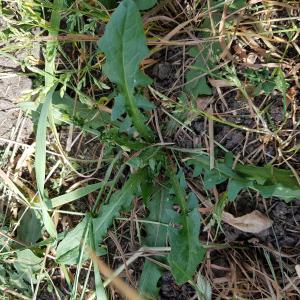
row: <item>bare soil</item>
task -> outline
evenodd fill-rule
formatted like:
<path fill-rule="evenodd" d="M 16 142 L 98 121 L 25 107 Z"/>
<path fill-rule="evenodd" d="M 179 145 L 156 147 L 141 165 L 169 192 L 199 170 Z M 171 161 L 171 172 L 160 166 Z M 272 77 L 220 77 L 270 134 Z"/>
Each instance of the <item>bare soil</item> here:
<path fill-rule="evenodd" d="M 18 142 L 27 142 L 33 130 L 33 124 L 29 118 L 24 118 L 23 115 L 17 105 L 19 97 L 25 92 L 31 89 L 32 85 L 31 79 L 19 73 L 21 68 L 18 65 L 8 58 L 0 57 L 0 130 L 0 137 L 7 139 L 10 139 L 15 127 L 19 127 L 19 129 L 14 132 L 18 134 Z M 0 145 L 4 145 L 8 143 L 0 139 Z"/>

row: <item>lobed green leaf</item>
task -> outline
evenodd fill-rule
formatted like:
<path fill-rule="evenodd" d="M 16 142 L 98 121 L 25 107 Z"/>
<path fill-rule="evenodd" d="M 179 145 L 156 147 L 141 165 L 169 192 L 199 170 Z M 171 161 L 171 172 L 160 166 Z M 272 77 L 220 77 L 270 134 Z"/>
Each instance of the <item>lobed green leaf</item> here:
<path fill-rule="evenodd" d="M 147 299 L 157 299 L 159 292 L 158 282 L 162 274 L 163 273 L 161 268 L 155 264 L 147 260 L 146 260 L 144 264 L 140 280 L 139 287 L 139 288 L 141 295 Z"/>
<path fill-rule="evenodd" d="M 195 209 L 186 215 L 179 216 L 177 221 L 182 227 L 181 229 L 169 228 L 170 243 L 171 247 L 171 251 L 168 257 L 168 261 L 170 265 L 172 273 L 178 284 L 182 284 L 192 279 L 195 272 L 199 264 L 203 260 L 205 253 L 205 249 L 201 245 L 199 240 L 200 224 L 200 215 L 197 209 Z"/>
<path fill-rule="evenodd" d="M 104 72 L 112 82 L 116 84 L 120 93 L 115 99 L 115 101 L 124 102 L 124 106 L 126 111 L 132 120 L 133 125 L 143 138 L 150 142 L 153 138 L 153 133 L 144 123 L 144 116 L 138 108 L 138 101 L 135 94 L 135 89 L 141 80 L 141 73 L 139 69 L 139 65 L 144 57 L 149 53 L 148 49 L 146 45 L 146 40 L 143 29 L 143 24 L 136 4 L 131 0 L 123 0 L 112 15 L 109 23 L 107 24 L 105 32 L 98 45 L 100 49 L 106 54 L 106 62 L 103 68 Z M 123 103 L 117 103 L 115 109 L 118 111 L 113 114 L 114 119 L 122 113 L 122 107 Z"/>

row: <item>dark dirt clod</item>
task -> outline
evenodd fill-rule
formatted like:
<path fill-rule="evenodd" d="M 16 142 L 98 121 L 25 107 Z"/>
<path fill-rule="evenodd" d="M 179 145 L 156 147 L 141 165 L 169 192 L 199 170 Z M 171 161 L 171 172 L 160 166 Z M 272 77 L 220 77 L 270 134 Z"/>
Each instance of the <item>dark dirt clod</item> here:
<path fill-rule="evenodd" d="M 191 298 L 195 293 L 194 289 L 188 284 L 181 285 L 181 286 L 177 285 L 174 278 L 170 272 L 165 272 L 162 277 L 159 283 L 161 287 L 160 292 L 158 299 L 159 300 L 186 300 Z"/>
<path fill-rule="evenodd" d="M 170 47 L 163 51 L 159 52 L 153 55 L 153 58 L 158 61 L 154 66 L 146 70 L 146 72 L 150 77 L 154 79 L 154 88 L 163 93 L 167 93 L 168 94 L 172 92 L 172 95 L 180 92 L 180 90 L 173 90 L 177 85 L 181 85 L 183 82 L 183 78 L 181 70 L 182 68 L 182 60 L 183 62 L 182 53 L 182 49 L 177 47 Z"/>
<path fill-rule="evenodd" d="M 154 66 L 153 69 L 153 75 L 159 79 L 162 80 L 164 80 L 170 77 L 172 72 L 172 65 L 170 63 L 166 62 L 164 63 L 160 63 Z"/>
<path fill-rule="evenodd" d="M 269 229 L 269 235 L 262 239 L 265 242 L 271 242 L 274 246 L 285 247 L 296 247 L 299 242 L 300 238 L 300 205 L 299 201 L 294 201 L 288 204 L 285 203 L 279 200 L 273 200 L 273 204 L 270 211 L 269 216 L 274 221 L 273 228 Z"/>

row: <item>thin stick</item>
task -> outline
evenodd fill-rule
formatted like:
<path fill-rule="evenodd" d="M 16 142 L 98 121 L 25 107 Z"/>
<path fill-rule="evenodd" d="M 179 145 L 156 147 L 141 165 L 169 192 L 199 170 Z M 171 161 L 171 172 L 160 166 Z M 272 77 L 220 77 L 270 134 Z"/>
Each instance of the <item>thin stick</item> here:
<path fill-rule="evenodd" d="M 142 300 L 142 299 L 136 290 L 131 287 L 118 277 L 115 277 L 112 281 L 111 283 L 125 299 L 136 300 Z M 113 275 L 113 271 L 98 257 L 97 256 L 94 252 L 90 250 L 89 252 L 90 256 L 94 262 L 95 263 L 97 264 L 101 274 L 108 278 L 109 278 Z"/>
<path fill-rule="evenodd" d="M 160 129 L 158 118 L 157 112 L 158 111 L 154 110 L 154 118 L 157 131 L 159 138 L 161 143 L 164 144 L 164 140 Z"/>
<path fill-rule="evenodd" d="M 210 162 L 210 168 L 211 170 L 214 169 L 214 130 L 213 119 L 209 118 L 208 120 L 209 132 L 209 144 Z M 208 111 L 211 116 L 213 113 L 212 105 L 210 105 L 210 107 Z"/>
<path fill-rule="evenodd" d="M 31 300 L 31 298 L 27 297 L 16 292 L 12 290 L 10 290 L 4 287 L 0 286 L 0 290 L 5 294 L 9 294 L 20 299 L 29 300 Z"/>

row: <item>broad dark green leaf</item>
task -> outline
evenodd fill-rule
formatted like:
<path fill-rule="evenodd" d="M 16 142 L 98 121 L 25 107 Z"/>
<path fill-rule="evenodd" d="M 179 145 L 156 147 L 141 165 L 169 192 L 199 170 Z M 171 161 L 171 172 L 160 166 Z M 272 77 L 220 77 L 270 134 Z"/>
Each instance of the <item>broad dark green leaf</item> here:
<path fill-rule="evenodd" d="M 267 186 L 254 185 L 254 189 L 258 191 L 264 198 L 275 197 L 281 198 L 287 202 L 294 200 L 299 200 L 300 198 L 300 189 L 298 185 L 298 187 L 294 187 L 284 186 L 282 184 L 278 183 L 277 184 L 271 185 L 270 186 L 266 185 Z"/>
<path fill-rule="evenodd" d="M 228 186 L 227 185 L 228 197 L 229 201 L 231 201 L 235 200 L 239 192 L 243 189 L 248 188 L 251 184 L 251 182 L 248 182 L 244 180 L 237 178 L 231 178 L 233 179 L 229 179 Z"/>
<path fill-rule="evenodd" d="M 129 150 L 133 150 L 138 151 L 136 150 L 141 150 L 148 146 L 146 143 L 131 139 L 125 134 L 121 134 L 117 128 L 113 128 L 109 130 L 108 130 L 103 137 L 103 141 L 108 142 L 119 145 L 122 149 L 126 151 Z"/>
<path fill-rule="evenodd" d="M 219 226 L 221 224 L 222 218 L 222 214 L 226 205 L 227 205 L 229 198 L 228 200 L 228 196 L 227 192 L 224 192 L 219 199 L 219 200 L 216 204 L 214 208 L 213 214 Z"/>
<path fill-rule="evenodd" d="M 157 2 L 157 0 L 134 0 L 134 1 L 140 10 L 145 10 L 149 9 L 154 6 Z M 100 1 L 106 8 L 111 9 L 112 9 L 116 7 L 118 2 L 117 0 L 102 0 Z"/>
<path fill-rule="evenodd" d="M 155 105 L 146 98 L 145 97 L 141 95 L 137 95 L 136 98 L 137 102 L 137 106 L 140 108 L 147 110 L 150 110 L 155 108 Z"/>
<path fill-rule="evenodd" d="M 119 215 L 122 206 L 127 205 L 131 202 L 134 197 L 134 192 L 136 188 L 135 186 L 131 186 L 127 185 L 124 189 L 115 193 L 112 197 L 108 204 L 103 205 L 97 218 L 93 219 L 94 234 L 96 242 L 101 242 L 107 232 L 107 230 L 112 223 L 113 219 Z"/>
<path fill-rule="evenodd" d="M 133 133 L 132 126 L 132 120 L 129 116 L 128 114 L 121 124 L 120 128 L 120 132 L 125 133 L 129 133 L 127 134 Z"/>
<path fill-rule="evenodd" d="M 172 170 L 172 166 L 169 166 L 168 171 L 170 179 L 170 183 L 172 187 L 175 194 L 175 200 L 177 204 L 179 204 L 183 214 L 186 214 L 188 209 L 185 189 L 180 185 L 180 177 L 178 180 L 178 175 L 176 176 L 173 169 Z"/>
<path fill-rule="evenodd" d="M 5 283 L 7 284 L 9 281 L 9 285 L 19 290 L 22 290 L 24 296 L 28 296 L 29 299 L 31 299 L 30 296 L 32 296 L 32 292 L 29 286 L 30 284 L 28 281 L 24 280 L 24 278 L 17 272 L 12 272 L 9 274 L 9 278 Z M 35 281 L 35 280 L 36 279 L 32 280 Z"/>
<path fill-rule="evenodd" d="M 108 9 L 112 9 L 116 7 L 118 2 L 117 0 L 101 0 L 100 2 Z"/>
<path fill-rule="evenodd" d="M 183 190 L 184 189 L 188 186 L 187 185 L 184 172 L 182 168 L 179 168 L 179 170 L 177 174 L 177 178 L 180 186 Z"/>
<path fill-rule="evenodd" d="M 246 6 L 247 4 L 246 0 L 234 0 L 230 3 L 229 7 L 232 12 L 233 12 Z"/>
<path fill-rule="evenodd" d="M 191 210 L 192 210 L 199 207 L 199 202 L 197 197 L 194 192 L 190 192 L 188 195 L 188 209 Z"/>
<path fill-rule="evenodd" d="M 289 85 L 286 80 L 286 77 L 283 71 L 279 68 L 277 70 L 277 75 L 275 79 L 276 88 L 282 93 L 283 99 L 283 118 L 287 108 L 287 90 L 289 86 Z"/>
<path fill-rule="evenodd" d="M 93 129 L 101 128 L 111 123 L 111 121 L 109 113 L 103 112 L 98 109 L 90 107 L 87 105 L 78 101 L 77 101 L 75 111 L 74 108 L 75 102 L 70 96 L 65 93 L 63 97 L 61 97 L 59 91 L 54 92 L 52 100 L 53 114 L 56 123 L 60 124 L 60 123 L 64 122 L 69 124 L 73 124 L 77 126 Z"/>
<path fill-rule="evenodd" d="M 182 215 L 178 217 L 178 222 L 182 227 L 181 229 L 169 228 L 169 235 L 170 239 L 171 251 L 168 257 L 168 261 L 170 265 L 172 273 L 178 284 L 182 284 L 192 279 L 199 264 L 203 260 L 205 253 L 205 249 L 201 245 L 199 240 L 200 224 L 200 214 L 196 208 L 187 215 Z"/>
<path fill-rule="evenodd" d="M 140 10 L 145 10 L 149 9 L 155 5 L 157 1 L 158 0 L 134 0 L 134 1 Z"/>
<path fill-rule="evenodd" d="M 161 268 L 155 264 L 147 260 L 146 260 L 144 264 L 139 284 L 139 290 L 142 296 L 146 298 L 147 299 L 157 299 L 159 292 L 158 282 L 163 273 Z"/>
<path fill-rule="evenodd" d="M 154 224 L 145 223 L 145 229 L 147 236 L 145 239 L 145 245 L 153 247 L 163 247 L 167 245 L 167 239 L 168 227 L 164 225 L 171 223 L 170 222 L 174 219 L 176 215 L 175 211 L 172 208 L 172 202 L 170 198 L 169 191 L 165 188 L 161 187 L 153 196 L 153 198 L 147 204 L 147 208 L 149 209 L 150 213 L 146 220 L 157 222 Z"/>
<path fill-rule="evenodd" d="M 143 168 L 151 164 L 151 161 L 154 160 L 154 162 L 157 162 L 161 160 L 162 158 L 161 151 L 162 150 L 158 147 L 154 148 L 146 148 L 141 151 L 138 156 L 135 156 L 131 159 L 127 161 L 127 164 L 132 167 L 137 168 Z"/>
<path fill-rule="evenodd" d="M 221 183 L 227 180 L 227 177 L 222 174 L 218 169 L 214 169 L 212 170 L 206 169 L 204 175 L 204 185 L 206 189 L 211 189 L 215 187 L 216 185 Z"/>
<path fill-rule="evenodd" d="M 194 165 L 194 170 L 197 168 L 202 171 L 204 170 L 204 178 L 205 188 L 209 189 L 213 187 L 217 184 L 229 179 L 228 190 L 228 196 L 231 201 L 234 200 L 240 190 L 250 188 L 260 192 L 263 197 L 278 197 L 286 201 L 289 201 L 300 198 L 300 188 L 297 180 L 292 171 L 278 168 L 268 165 L 261 167 L 250 165 L 245 165 L 238 163 L 233 170 L 232 167 L 232 159 L 218 160 L 215 165 L 215 169 L 211 170 L 209 168 L 208 156 L 205 154 L 200 155 L 196 154 L 186 162 L 189 166 Z"/>
<path fill-rule="evenodd" d="M 112 15 L 109 23 L 107 24 L 105 32 L 99 43 L 99 48 L 106 54 L 106 61 L 103 70 L 110 80 L 116 84 L 121 95 L 116 97 L 115 101 L 124 101 L 125 110 L 129 114 L 133 124 L 142 137 L 149 141 L 153 139 L 153 133 L 144 123 L 144 116 L 138 108 L 135 91 L 140 75 L 139 65 L 142 60 L 149 53 L 146 43 L 146 39 L 144 34 L 143 25 L 137 6 L 132 0 L 123 0 Z"/>
<path fill-rule="evenodd" d="M 281 170 L 279 171 L 272 167 L 267 165 L 263 167 L 258 167 L 250 165 L 247 165 L 237 164 L 235 170 L 239 175 L 243 175 L 244 178 L 249 181 L 250 180 L 255 181 L 257 184 L 262 185 L 266 184 L 270 180 L 275 182 L 283 180 L 290 180 L 292 173 L 287 170 Z"/>
<path fill-rule="evenodd" d="M 196 164 L 194 169 L 193 171 L 193 175 L 191 176 L 196 177 L 200 176 L 203 170 L 203 168 L 200 164 Z"/>
<path fill-rule="evenodd" d="M 268 96 L 272 91 L 273 93 L 274 88 L 276 87 L 276 83 L 273 81 L 267 81 L 263 83 L 261 87 L 261 88 Z"/>
<path fill-rule="evenodd" d="M 215 42 L 213 43 L 208 43 L 199 50 L 198 46 L 190 49 L 189 54 L 195 57 L 197 59 L 194 63 L 190 68 L 186 75 L 186 84 L 185 91 L 195 97 L 202 95 L 212 95 L 212 88 L 208 85 L 207 80 L 207 75 L 204 74 L 210 74 L 210 69 L 217 63 L 219 55 L 221 52 L 221 48 L 219 44 Z"/>
<path fill-rule="evenodd" d="M 96 243 L 101 243 L 106 233 L 114 218 L 119 215 L 121 208 L 128 209 L 130 204 L 136 193 L 139 189 L 140 185 L 146 178 L 147 174 L 146 170 L 141 170 L 136 173 L 131 175 L 121 190 L 113 194 L 109 202 L 101 207 L 100 213 L 98 217 L 93 219 L 94 236 Z"/>
<path fill-rule="evenodd" d="M 175 176 L 172 166 L 170 166 L 168 171 L 170 178 L 170 182 L 175 194 L 175 200 L 180 206 L 182 214 L 177 216 L 174 222 L 178 224 L 180 228 L 175 228 L 169 227 L 168 233 L 169 235 L 169 240 L 171 247 L 171 251 L 168 257 L 168 261 L 170 265 L 172 273 L 178 284 L 182 284 L 191 279 L 205 253 L 204 249 L 201 245 L 199 240 L 200 224 L 200 215 L 197 208 L 194 209 L 188 214 L 188 207 L 184 181 L 181 179 L 182 175 L 179 171 L 179 175 Z"/>
<path fill-rule="evenodd" d="M 122 116 L 125 112 L 125 101 L 123 96 L 121 95 L 119 95 L 115 97 L 115 100 L 114 105 L 112 109 L 112 113 L 111 117 L 112 121 L 115 121 Z"/>
<path fill-rule="evenodd" d="M 56 251 L 56 261 L 61 264 L 74 265 L 79 263 L 81 251 L 83 246 L 88 248 L 83 250 L 83 256 L 82 261 L 88 260 L 88 252 L 92 247 L 93 243 L 92 239 L 93 233 L 87 232 L 91 230 L 91 226 L 92 218 L 88 215 L 73 229 L 67 233 L 63 240 L 59 244 Z M 96 250 L 97 256 L 106 255 L 106 250 L 97 246 Z M 84 237 L 87 236 L 85 245 L 83 245 Z"/>
<path fill-rule="evenodd" d="M 35 255 L 31 250 L 27 249 L 21 251 L 17 251 L 17 258 L 15 262 L 14 263 L 14 267 L 17 271 L 19 275 L 21 281 L 21 278 L 27 281 L 27 282 L 35 284 L 37 281 L 37 276 L 42 266 L 42 264 L 43 258 L 40 258 Z"/>
<path fill-rule="evenodd" d="M 42 226 L 40 217 L 39 217 L 34 209 L 28 209 L 25 213 L 22 219 L 21 218 L 20 226 L 18 226 L 18 232 L 17 232 L 19 240 L 29 245 L 36 243 L 42 236 Z"/>
<path fill-rule="evenodd" d="M 122 208 L 127 209 L 139 187 L 141 182 L 143 182 L 147 173 L 143 169 L 138 172 L 130 176 L 130 177 L 124 185 L 122 189 L 114 193 L 108 203 L 102 206 L 99 214 L 96 218 L 92 218 L 89 216 L 85 217 L 74 229 L 70 231 L 57 247 L 57 253 L 56 258 L 59 263 L 68 264 L 74 264 L 78 262 L 81 244 L 89 224 L 89 222 L 92 222 L 93 233 L 88 235 L 87 244 L 90 248 L 95 244 L 97 254 L 101 253 L 99 245 L 102 241 L 109 227 L 112 223 L 114 218 L 119 215 Z M 85 251 L 83 261 L 88 258 L 87 250 Z M 91 241 L 90 235 L 95 239 Z"/>
<path fill-rule="evenodd" d="M 186 85 L 185 90 L 190 92 L 192 96 L 196 97 L 200 95 L 212 95 L 212 88 L 208 85 L 207 81 L 206 76 L 202 77 L 199 76 L 204 73 L 202 70 L 197 68 L 198 61 L 193 67 L 193 69 L 190 69 L 187 74 L 186 77 L 187 84 Z"/>
<path fill-rule="evenodd" d="M 59 244 L 56 251 L 56 260 L 58 263 L 65 264 L 74 264 L 78 263 L 80 252 L 80 246 L 86 230 L 87 230 L 88 224 L 91 220 L 91 218 L 89 217 L 85 217 L 76 227 L 69 232 L 67 234 L 65 237 Z M 88 258 L 87 253 L 85 250 L 84 254 L 83 261 L 87 259 Z"/>

